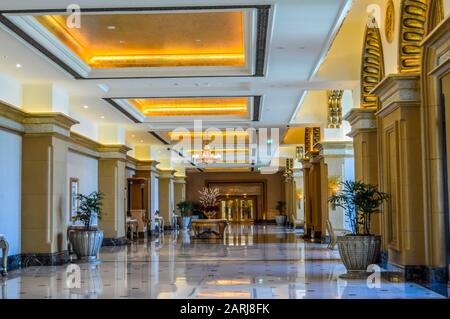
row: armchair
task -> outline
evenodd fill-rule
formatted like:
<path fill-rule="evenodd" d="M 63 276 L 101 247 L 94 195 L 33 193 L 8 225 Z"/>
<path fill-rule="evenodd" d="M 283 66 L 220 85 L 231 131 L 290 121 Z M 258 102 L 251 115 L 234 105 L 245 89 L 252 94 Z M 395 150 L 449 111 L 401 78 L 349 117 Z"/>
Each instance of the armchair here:
<path fill-rule="evenodd" d="M 344 229 L 338 229 L 334 228 L 329 220 L 327 220 L 326 223 L 327 230 L 330 237 L 330 241 L 327 247 L 329 249 L 333 251 L 337 243 L 337 236 L 340 235 L 344 236 L 344 235 L 352 233 L 348 230 Z"/>

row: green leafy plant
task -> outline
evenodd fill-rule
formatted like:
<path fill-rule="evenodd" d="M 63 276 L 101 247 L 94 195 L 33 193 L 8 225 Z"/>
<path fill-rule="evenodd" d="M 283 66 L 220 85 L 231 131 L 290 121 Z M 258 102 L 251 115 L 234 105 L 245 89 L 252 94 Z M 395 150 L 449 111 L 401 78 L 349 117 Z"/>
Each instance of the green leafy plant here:
<path fill-rule="evenodd" d="M 276 209 L 279 213 L 279 215 L 284 215 L 285 210 L 286 206 L 286 202 L 284 201 L 277 201 Z"/>
<path fill-rule="evenodd" d="M 189 201 L 182 201 L 178 203 L 177 202 L 177 207 L 183 218 L 189 216 L 189 212 L 191 211 L 193 207 L 193 203 Z"/>
<path fill-rule="evenodd" d="M 101 218 L 101 210 L 102 206 L 103 194 L 98 192 L 92 192 L 90 195 L 77 194 L 77 200 L 79 200 L 79 206 L 75 216 L 71 219 L 74 221 L 81 221 L 84 225 L 86 230 L 90 230 L 93 219 L 96 217 L 99 219 Z"/>
<path fill-rule="evenodd" d="M 345 214 L 350 223 L 353 236 L 354 235 L 370 235 L 371 218 L 371 214 L 379 212 L 378 208 L 382 205 L 381 204 L 389 198 L 388 194 L 378 190 L 377 186 L 369 184 L 366 184 L 360 181 L 346 181 L 340 183 L 340 190 L 334 195 L 329 198 L 329 201 L 332 205 L 343 208 Z"/>

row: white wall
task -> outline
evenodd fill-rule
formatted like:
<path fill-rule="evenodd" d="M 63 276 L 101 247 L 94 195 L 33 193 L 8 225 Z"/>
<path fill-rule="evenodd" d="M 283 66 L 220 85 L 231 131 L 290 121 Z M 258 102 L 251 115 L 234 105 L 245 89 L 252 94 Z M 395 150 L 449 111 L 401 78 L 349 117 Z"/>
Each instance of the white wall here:
<path fill-rule="evenodd" d="M 0 74 L 0 100 L 8 104 L 18 107 L 22 107 L 22 86 L 20 82 L 13 79 Z"/>
<path fill-rule="evenodd" d="M 4 234 L 9 243 L 10 247 L 9 255 L 15 255 L 21 253 L 21 174 L 22 142 L 21 136 L 6 131 L 0 130 L 0 149 L 2 150 L 0 154 L 0 234 Z"/>
<path fill-rule="evenodd" d="M 68 162 L 67 187 L 69 187 L 70 178 L 79 178 L 79 186 L 78 192 L 82 194 L 87 195 L 94 191 L 98 191 L 98 160 L 94 158 L 86 156 L 73 152 L 68 152 Z M 67 210 L 67 220 L 71 219 Z M 68 203 L 70 202 L 69 193 L 68 195 Z"/>

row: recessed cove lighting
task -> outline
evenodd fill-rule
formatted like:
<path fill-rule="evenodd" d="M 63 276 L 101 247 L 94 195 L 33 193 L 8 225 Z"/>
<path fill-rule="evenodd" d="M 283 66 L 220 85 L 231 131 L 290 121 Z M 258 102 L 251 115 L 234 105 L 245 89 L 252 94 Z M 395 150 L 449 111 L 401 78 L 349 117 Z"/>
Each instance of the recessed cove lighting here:
<path fill-rule="evenodd" d="M 23 66 L 20 64 L 16 64 L 16 68 L 21 68 Z"/>

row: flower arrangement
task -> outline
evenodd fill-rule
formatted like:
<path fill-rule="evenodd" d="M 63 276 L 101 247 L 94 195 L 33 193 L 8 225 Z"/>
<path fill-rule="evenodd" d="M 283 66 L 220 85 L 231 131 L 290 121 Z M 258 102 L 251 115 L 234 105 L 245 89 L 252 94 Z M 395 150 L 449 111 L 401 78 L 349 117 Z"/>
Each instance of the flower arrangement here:
<path fill-rule="evenodd" d="M 203 189 L 199 191 L 200 196 L 199 201 L 203 209 L 207 212 L 216 211 L 218 208 L 218 203 L 217 199 L 220 194 L 220 192 L 218 188 L 212 188 L 204 187 Z"/>

